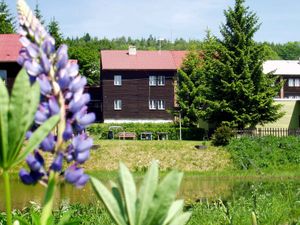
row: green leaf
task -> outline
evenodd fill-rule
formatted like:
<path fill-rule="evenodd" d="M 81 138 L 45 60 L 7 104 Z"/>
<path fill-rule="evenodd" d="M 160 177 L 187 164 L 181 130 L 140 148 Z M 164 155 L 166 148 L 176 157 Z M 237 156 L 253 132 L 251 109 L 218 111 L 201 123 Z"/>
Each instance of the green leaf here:
<path fill-rule="evenodd" d="M 8 142 L 8 125 L 7 116 L 9 104 L 9 97 L 7 89 L 5 86 L 4 82 L 0 79 L 0 168 L 2 168 L 6 166 L 7 162 Z"/>
<path fill-rule="evenodd" d="M 163 222 L 170 207 L 175 198 L 181 182 L 184 173 L 180 173 L 176 171 L 171 171 L 170 173 L 166 175 L 162 181 L 160 183 L 154 196 L 154 198 L 148 213 L 147 220 L 145 224 L 150 225 L 155 225 L 163 223 Z"/>
<path fill-rule="evenodd" d="M 22 152 L 14 162 L 12 162 L 12 166 L 16 165 L 24 160 L 28 154 L 32 152 L 34 149 L 38 147 L 40 143 L 44 140 L 49 133 L 56 125 L 59 121 L 60 117 L 58 115 L 54 115 L 56 116 L 53 116 L 40 126 L 32 135 L 29 140 L 27 145 L 26 145 L 24 150 Z"/>
<path fill-rule="evenodd" d="M 128 219 L 126 216 L 126 213 L 125 204 L 122 198 L 121 190 L 119 188 L 117 184 L 111 181 L 112 193 L 115 199 L 117 200 L 120 210 L 125 221 L 129 220 Z"/>
<path fill-rule="evenodd" d="M 120 177 L 120 181 L 124 196 L 125 197 L 125 201 L 126 209 L 129 221 L 129 224 L 134 225 L 135 225 L 136 213 L 136 207 L 135 209 L 137 197 L 136 190 L 136 188 L 134 180 L 132 175 L 127 167 L 122 163 L 120 163 L 120 167 L 119 171 Z"/>
<path fill-rule="evenodd" d="M 189 220 L 191 216 L 191 213 L 189 212 L 185 212 L 187 213 L 184 213 L 174 218 L 172 222 L 168 225 L 185 225 Z"/>
<path fill-rule="evenodd" d="M 38 214 L 33 212 L 31 212 L 31 216 L 32 224 L 35 225 L 40 225 L 40 218 Z"/>
<path fill-rule="evenodd" d="M 23 141 L 25 134 L 27 130 L 26 123 L 27 125 L 27 118 L 28 112 L 31 106 L 30 103 L 31 94 L 30 87 L 29 78 L 25 70 L 23 68 L 17 76 L 14 83 L 10 100 L 8 115 L 8 141 L 10 150 L 8 153 L 8 160 L 11 160 L 13 157 L 13 155 L 17 155 Z"/>
<path fill-rule="evenodd" d="M 28 103 L 24 105 L 25 99 L 22 106 L 26 108 L 22 110 L 24 111 L 24 112 L 20 122 L 19 123 L 25 128 L 21 131 L 20 129 L 20 135 L 19 137 L 15 136 L 16 142 L 16 146 L 13 151 L 11 151 L 10 157 L 10 161 L 14 161 L 20 152 L 21 148 L 23 145 L 24 138 L 26 133 L 30 128 L 33 123 L 35 114 L 39 103 L 40 101 L 40 88 L 38 82 L 35 82 L 35 84 L 31 86 L 27 93 L 28 93 L 27 97 Z M 25 76 L 23 80 L 21 80 L 23 84 L 26 80 L 29 86 L 29 82 L 28 75 L 25 73 L 24 75 L 20 74 L 20 75 Z M 22 92 L 18 92 L 22 95 L 24 95 L 24 93 Z"/>
<path fill-rule="evenodd" d="M 137 225 L 143 225 L 145 219 L 146 219 L 148 211 L 157 187 L 159 177 L 158 164 L 156 161 L 153 161 L 144 178 L 139 191 L 137 203 Z"/>
<path fill-rule="evenodd" d="M 163 224 L 163 225 L 167 225 L 168 224 L 177 216 L 181 214 L 183 210 L 184 202 L 183 200 L 178 200 L 174 202 L 173 203 L 170 208 L 168 212 L 167 216 Z"/>
<path fill-rule="evenodd" d="M 91 182 L 94 189 L 99 198 L 100 198 L 106 207 L 109 212 L 111 216 L 118 225 L 126 225 L 126 223 L 122 217 L 122 212 L 121 212 L 117 201 L 114 197 L 109 191 L 100 181 L 93 177 L 91 177 Z"/>

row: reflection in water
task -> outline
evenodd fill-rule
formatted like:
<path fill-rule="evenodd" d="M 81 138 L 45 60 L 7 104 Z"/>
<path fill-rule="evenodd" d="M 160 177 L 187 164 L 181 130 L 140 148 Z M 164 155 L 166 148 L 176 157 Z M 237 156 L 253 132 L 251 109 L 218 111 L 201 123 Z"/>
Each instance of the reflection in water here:
<path fill-rule="evenodd" d="M 300 180 L 285 180 L 263 179 L 251 179 L 227 177 L 214 177 L 192 176 L 186 176 L 183 180 L 179 194 L 179 197 L 189 201 L 213 200 L 221 198 L 222 199 L 226 199 L 231 198 L 234 193 L 235 196 L 249 194 L 251 191 L 251 185 L 259 183 L 269 189 L 281 187 L 284 188 L 289 184 L 300 187 Z M 13 208 L 23 209 L 31 201 L 41 204 L 45 189 L 42 185 L 28 186 L 23 184 L 17 178 L 12 181 L 12 194 Z M 91 185 L 88 185 L 84 188 L 79 190 L 68 184 L 62 184 L 58 189 L 56 193 L 56 206 L 60 204 L 62 201 L 68 203 L 79 203 L 86 204 L 95 202 L 97 199 L 92 189 Z M 0 209 L 3 210 L 5 206 L 4 197 L 3 181 L 0 179 Z M 296 187 L 294 191 L 297 191 Z"/>

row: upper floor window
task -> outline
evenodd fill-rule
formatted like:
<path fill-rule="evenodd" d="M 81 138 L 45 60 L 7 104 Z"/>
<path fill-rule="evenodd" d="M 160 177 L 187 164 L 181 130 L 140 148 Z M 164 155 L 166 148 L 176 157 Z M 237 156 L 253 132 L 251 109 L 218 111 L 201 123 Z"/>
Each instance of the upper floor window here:
<path fill-rule="evenodd" d="M 122 100 L 114 100 L 114 110 L 122 110 Z"/>
<path fill-rule="evenodd" d="M 0 70 L 0 79 L 2 79 L 6 84 L 7 78 L 7 71 L 5 70 Z"/>
<path fill-rule="evenodd" d="M 155 110 L 156 108 L 156 100 L 149 100 L 149 109 L 151 110 Z"/>
<path fill-rule="evenodd" d="M 149 76 L 149 86 L 156 86 L 156 76 Z"/>
<path fill-rule="evenodd" d="M 165 101 L 163 100 L 158 100 L 157 102 L 157 106 L 158 110 L 165 110 Z"/>
<path fill-rule="evenodd" d="M 122 84 L 122 76 L 120 75 L 114 75 L 114 85 L 117 86 L 121 86 Z"/>
<path fill-rule="evenodd" d="M 295 88 L 296 87 L 300 87 L 300 79 L 298 78 L 297 77 L 294 81 Z"/>
<path fill-rule="evenodd" d="M 157 85 L 160 86 L 164 86 L 165 84 L 165 76 L 158 76 L 157 79 Z"/>
<path fill-rule="evenodd" d="M 288 81 L 288 87 L 300 87 L 300 78 L 289 78 Z"/>

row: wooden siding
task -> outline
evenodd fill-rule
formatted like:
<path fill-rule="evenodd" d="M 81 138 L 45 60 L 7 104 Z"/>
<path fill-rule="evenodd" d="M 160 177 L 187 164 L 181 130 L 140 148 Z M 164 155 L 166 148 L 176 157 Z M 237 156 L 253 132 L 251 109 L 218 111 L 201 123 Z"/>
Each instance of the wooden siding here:
<path fill-rule="evenodd" d="M 290 96 L 300 96 L 300 87 L 289 87 L 288 84 L 288 79 L 291 78 L 295 79 L 296 78 L 300 79 L 300 76 L 285 76 L 283 77 L 284 83 L 284 87 L 283 85 L 284 93 L 284 98 L 288 98 Z"/>
<path fill-rule="evenodd" d="M 9 90 L 11 90 L 12 87 L 14 82 L 15 78 L 20 70 L 21 70 L 21 66 L 17 63 L 16 62 L 8 63 L 1 63 L 0 61 L 0 70 L 6 70 L 7 72 L 7 85 Z"/>
<path fill-rule="evenodd" d="M 174 105 L 174 77 L 177 71 L 120 71 L 116 70 L 114 71 L 104 70 L 101 74 L 101 84 L 103 99 L 103 120 L 110 119 L 122 120 L 126 119 L 131 120 L 153 120 L 157 119 L 164 120 L 172 120 L 173 116 L 167 111 L 173 109 Z M 149 76 L 165 76 L 165 86 L 149 86 Z M 165 110 L 149 110 L 149 100 L 165 100 Z M 114 86 L 114 75 L 122 75 L 122 86 Z M 114 100 L 118 100 L 122 100 L 122 110 L 114 110 Z"/>

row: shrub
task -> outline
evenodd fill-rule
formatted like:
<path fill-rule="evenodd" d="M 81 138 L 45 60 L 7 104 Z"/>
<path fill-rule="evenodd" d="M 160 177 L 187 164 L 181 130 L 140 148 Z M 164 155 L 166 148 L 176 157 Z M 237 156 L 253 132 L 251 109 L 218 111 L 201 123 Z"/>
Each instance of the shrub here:
<path fill-rule="evenodd" d="M 224 126 L 224 125 L 217 128 L 212 137 L 212 144 L 215 146 L 224 146 L 229 144 L 230 140 L 234 135 L 231 129 L 227 126 Z"/>
<path fill-rule="evenodd" d="M 300 160 L 300 141 L 299 137 L 289 136 L 291 137 L 279 137 L 267 136 L 265 137 L 245 137 L 237 139 L 232 139 L 229 145 L 226 147 L 231 154 L 232 159 L 235 165 L 239 169 L 259 169 L 268 168 L 272 169 L 293 168 L 299 166 Z"/>
<path fill-rule="evenodd" d="M 169 140 L 179 140 L 179 127 L 172 123 L 131 123 L 117 124 L 97 123 L 99 124 L 94 124 L 87 129 L 89 133 L 97 138 L 102 139 L 107 139 L 108 135 L 109 127 L 112 126 L 122 126 L 125 132 L 135 132 L 139 139 L 141 132 L 152 132 L 153 136 L 153 139 L 157 139 L 157 132 L 167 132 Z M 202 140 L 206 137 L 206 133 L 205 129 L 201 128 L 194 128 L 182 127 L 182 140 Z"/>

